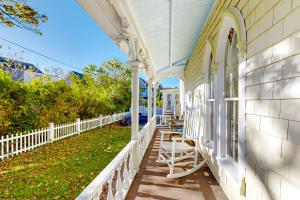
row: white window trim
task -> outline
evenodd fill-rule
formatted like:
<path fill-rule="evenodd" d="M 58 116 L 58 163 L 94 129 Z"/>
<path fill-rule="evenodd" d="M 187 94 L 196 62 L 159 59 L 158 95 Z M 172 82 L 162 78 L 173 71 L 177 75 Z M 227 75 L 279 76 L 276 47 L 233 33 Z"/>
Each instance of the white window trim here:
<path fill-rule="evenodd" d="M 215 143 L 217 150 L 217 160 L 220 166 L 224 169 L 226 173 L 230 174 L 233 180 L 240 181 L 245 174 L 245 105 L 245 72 L 246 60 L 244 52 L 241 48 L 246 40 L 246 33 L 244 21 L 242 16 L 240 12 L 237 8 L 229 7 L 224 13 L 221 29 L 219 33 L 218 44 L 216 51 L 216 61 L 219 65 L 218 74 L 218 84 L 217 95 L 215 96 L 216 104 L 216 110 L 217 126 L 216 137 L 217 142 Z M 239 99 L 238 128 L 239 137 L 238 156 L 238 164 L 230 157 L 226 156 L 227 154 L 227 134 L 225 134 L 226 129 L 225 118 L 226 120 L 225 109 L 224 85 L 225 49 L 228 35 L 230 28 L 234 28 L 238 35 L 239 54 L 239 86 L 238 90 L 239 94 L 238 101 Z M 227 97 L 226 100 L 230 100 Z M 238 168 L 238 174 L 236 171 Z"/>
<path fill-rule="evenodd" d="M 209 72 L 208 74 L 209 67 L 212 67 L 213 63 L 214 63 L 214 56 L 213 54 L 213 59 L 211 65 L 211 66 L 209 65 L 210 61 L 210 57 L 213 52 L 213 48 L 212 44 L 209 39 L 209 41 L 207 43 L 204 58 L 204 73 L 206 74 L 205 78 L 204 101 L 204 109 L 205 114 L 204 123 L 204 136 L 202 140 L 202 144 L 208 151 L 211 155 L 213 155 L 214 149 L 214 135 L 215 135 L 210 128 L 210 114 L 209 103 L 207 102 L 215 102 L 215 99 L 210 99 L 209 96 L 210 91 L 209 90 L 209 85 L 208 80 L 209 82 L 209 76 L 208 78 Z M 210 139 L 211 134 L 213 134 L 213 140 Z M 216 87 L 215 86 L 214 91 L 216 91 Z M 214 112 L 215 108 L 214 110 L 212 112 Z M 213 113 L 214 115 L 216 114 L 214 113 Z"/>

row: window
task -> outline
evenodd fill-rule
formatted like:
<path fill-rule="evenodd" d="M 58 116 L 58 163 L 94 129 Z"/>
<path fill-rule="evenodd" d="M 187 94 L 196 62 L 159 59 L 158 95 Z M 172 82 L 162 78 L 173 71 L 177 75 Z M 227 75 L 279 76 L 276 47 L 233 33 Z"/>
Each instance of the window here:
<path fill-rule="evenodd" d="M 238 114 L 239 110 L 238 101 L 238 71 L 239 61 L 238 56 L 237 39 L 237 35 L 234 29 L 231 28 L 228 35 L 225 52 L 225 56 L 224 85 L 224 94 L 226 118 L 225 117 L 226 129 L 226 137 L 227 139 L 226 143 L 227 155 L 236 161 L 238 161 Z"/>
<path fill-rule="evenodd" d="M 212 141 L 213 141 L 214 126 L 215 116 L 215 112 L 214 108 L 215 102 L 214 94 L 215 82 L 215 74 L 213 73 L 212 66 L 213 56 L 211 52 L 210 56 L 207 70 L 208 78 L 208 100 L 207 105 L 208 121 L 207 126 L 208 124 L 207 133 L 207 139 L 206 137 L 207 142 Z"/>

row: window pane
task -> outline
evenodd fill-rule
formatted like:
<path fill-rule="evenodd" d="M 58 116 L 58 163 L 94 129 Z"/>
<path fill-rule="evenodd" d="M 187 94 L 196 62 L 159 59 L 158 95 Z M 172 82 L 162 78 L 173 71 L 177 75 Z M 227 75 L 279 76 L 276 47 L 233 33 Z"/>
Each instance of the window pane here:
<path fill-rule="evenodd" d="M 225 60 L 225 72 L 224 76 L 225 92 L 225 97 L 238 97 L 238 54 L 237 41 L 237 37 L 236 33 L 233 33 L 233 35 L 229 37 L 226 45 Z"/>
<path fill-rule="evenodd" d="M 227 154 L 231 157 L 236 161 L 238 161 L 238 101 L 226 101 L 226 111 L 227 119 L 226 123 L 227 139 Z"/>
<path fill-rule="evenodd" d="M 212 72 L 212 54 L 211 54 L 209 62 L 208 71 L 208 75 L 209 81 L 208 79 L 209 91 L 209 99 L 214 99 L 214 74 Z"/>
<path fill-rule="evenodd" d="M 233 38 L 231 52 L 231 66 L 232 76 L 231 93 L 231 97 L 238 97 L 238 68 L 239 64 L 237 43 L 237 35 L 235 34 Z"/>
<path fill-rule="evenodd" d="M 209 107 L 209 135 L 207 139 L 211 141 L 213 141 L 214 125 L 214 102 L 210 101 L 209 103 L 208 101 Z"/>
<path fill-rule="evenodd" d="M 230 55 L 230 43 L 228 39 L 226 46 L 225 57 L 225 69 L 224 80 L 225 84 L 224 82 L 225 90 L 225 97 L 230 97 L 230 89 L 231 87 L 230 78 L 231 80 L 230 75 L 231 73 L 230 58 L 231 60 Z"/>

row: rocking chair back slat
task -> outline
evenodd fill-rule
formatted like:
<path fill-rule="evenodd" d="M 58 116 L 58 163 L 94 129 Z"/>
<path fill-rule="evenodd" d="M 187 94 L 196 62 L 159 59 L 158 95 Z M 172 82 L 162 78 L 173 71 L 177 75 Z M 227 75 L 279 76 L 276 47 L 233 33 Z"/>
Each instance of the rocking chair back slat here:
<path fill-rule="evenodd" d="M 185 112 L 184 122 L 183 135 L 184 138 L 199 138 L 200 134 L 199 128 L 200 122 L 200 113 L 199 109 L 192 109 L 194 110 L 189 110 Z"/>
<path fill-rule="evenodd" d="M 170 173 L 166 176 L 169 178 L 177 178 L 185 176 L 195 172 L 199 169 L 206 163 L 205 159 L 199 163 L 198 160 L 198 152 L 200 132 L 200 119 L 201 114 L 200 109 L 188 109 L 184 114 L 184 124 L 182 138 L 173 138 L 171 142 L 166 142 L 164 139 L 164 134 L 171 134 L 175 132 L 167 132 L 161 131 L 161 136 L 159 153 L 157 162 L 162 163 L 166 163 L 170 169 Z M 185 171 L 177 172 L 175 170 L 175 164 L 184 160 L 187 162 L 187 159 L 192 159 L 193 166 L 184 170 Z M 193 141 L 191 145 L 191 140 Z"/>

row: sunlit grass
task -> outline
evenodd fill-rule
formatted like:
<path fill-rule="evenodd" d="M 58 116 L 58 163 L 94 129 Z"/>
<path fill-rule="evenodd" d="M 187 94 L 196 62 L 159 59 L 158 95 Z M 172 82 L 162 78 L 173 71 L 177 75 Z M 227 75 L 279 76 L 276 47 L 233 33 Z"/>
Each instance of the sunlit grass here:
<path fill-rule="evenodd" d="M 123 127 L 109 126 L 89 131 L 85 133 L 50 144 L 42 146 L 32 151 L 24 153 L 14 157 L 0 161 L 0 199 L 74 199 L 99 173 L 118 153 L 130 140 L 130 129 Z"/>

